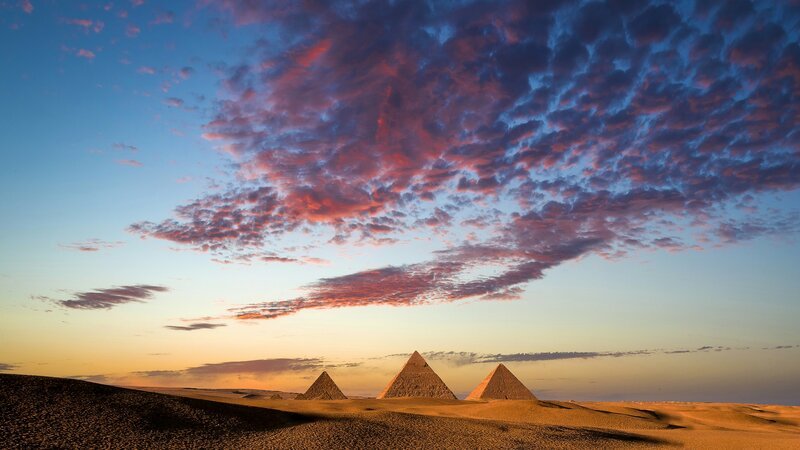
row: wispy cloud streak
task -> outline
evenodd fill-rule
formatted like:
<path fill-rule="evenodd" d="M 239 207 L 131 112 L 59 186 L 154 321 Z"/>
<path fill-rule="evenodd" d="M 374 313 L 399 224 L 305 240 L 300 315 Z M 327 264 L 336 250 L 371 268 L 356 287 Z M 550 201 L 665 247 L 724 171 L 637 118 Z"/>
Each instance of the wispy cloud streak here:
<path fill-rule="evenodd" d="M 226 326 L 225 324 L 200 322 L 198 323 L 194 323 L 184 326 L 175 326 L 171 325 L 165 326 L 165 328 L 176 331 L 192 331 L 208 329 L 212 329 Z"/>
<path fill-rule="evenodd" d="M 695 348 L 671 349 L 643 349 L 639 350 L 610 352 L 592 351 L 544 352 L 497 354 L 483 354 L 472 352 L 438 351 L 426 352 L 422 353 L 427 359 L 448 361 L 456 365 L 480 364 L 487 363 L 534 362 L 580 359 L 615 358 L 634 356 L 665 355 L 673 355 L 712 352 L 725 352 L 735 350 L 749 350 L 749 347 L 739 348 L 734 348 L 726 346 L 703 346 Z M 793 348 L 797 346 L 788 345 L 769 348 L 771 349 Z M 389 355 L 386 357 L 392 357 L 401 355 Z"/>
<path fill-rule="evenodd" d="M 130 303 L 141 303 L 152 298 L 157 293 L 169 291 L 167 287 L 154 285 L 143 285 L 129 285 L 76 293 L 71 299 L 63 300 L 54 299 L 43 296 L 37 297 L 38 299 L 49 301 L 66 308 L 82 310 L 110 309 L 123 304 Z"/>

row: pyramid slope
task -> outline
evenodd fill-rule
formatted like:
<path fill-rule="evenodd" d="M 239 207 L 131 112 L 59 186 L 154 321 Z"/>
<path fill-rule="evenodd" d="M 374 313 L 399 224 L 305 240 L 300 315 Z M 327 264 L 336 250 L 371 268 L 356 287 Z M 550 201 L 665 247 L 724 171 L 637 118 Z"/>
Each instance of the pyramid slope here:
<path fill-rule="evenodd" d="M 441 398 L 442 399 L 456 399 L 455 395 L 451 391 L 417 351 L 415 351 L 401 370 L 391 381 L 388 385 L 377 397 L 379 399 L 387 398 L 410 397 Z"/>
<path fill-rule="evenodd" d="M 500 399 L 523 400 L 536 400 L 536 398 L 528 388 L 501 363 L 467 396 L 466 400 L 481 400 Z"/>
<path fill-rule="evenodd" d="M 305 393 L 301 394 L 296 397 L 297 400 L 343 400 L 347 398 L 342 392 L 331 378 L 324 370 L 320 375 Z"/>

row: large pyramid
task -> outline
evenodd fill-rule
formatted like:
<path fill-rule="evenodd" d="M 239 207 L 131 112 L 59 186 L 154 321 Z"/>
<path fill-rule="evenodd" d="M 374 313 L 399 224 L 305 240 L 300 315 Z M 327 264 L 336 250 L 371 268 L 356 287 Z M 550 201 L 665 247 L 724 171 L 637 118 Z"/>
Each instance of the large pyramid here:
<path fill-rule="evenodd" d="M 395 376 L 385 389 L 377 397 L 378 399 L 404 397 L 420 397 L 450 399 L 457 399 L 452 392 L 432 369 L 418 352 L 414 352 L 400 372 Z"/>
<path fill-rule="evenodd" d="M 524 400 L 536 400 L 535 396 L 503 364 L 499 364 L 466 398 L 466 400 L 482 400 L 501 399 Z"/>
<path fill-rule="evenodd" d="M 320 375 L 305 393 L 301 394 L 296 397 L 297 400 L 342 400 L 347 398 L 341 391 L 325 370 Z"/>

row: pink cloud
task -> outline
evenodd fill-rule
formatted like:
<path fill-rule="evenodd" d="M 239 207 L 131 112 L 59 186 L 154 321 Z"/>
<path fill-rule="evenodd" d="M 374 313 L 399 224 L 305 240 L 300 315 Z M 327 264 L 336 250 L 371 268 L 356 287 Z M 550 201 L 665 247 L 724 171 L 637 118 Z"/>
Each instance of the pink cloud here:
<path fill-rule="evenodd" d="M 138 26 L 132 24 L 128 24 L 126 27 L 126 31 L 125 32 L 127 36 L 132 38 L 136 37 L 140 34 L 141 30 Z"/>
<path fill-rule="evenodd" d="M 97 252 L 101 250 L 116 248 L 124 244 L 124 242 L 118 241 L 106 241 L 99 239 L 87 239 L 89 240 L 65 244 L 59 244 L 60 247 L 81 252 Z"/>
<path fill-rule="evenodd" d="M 180 108 L 184 106 L 184 101 L 179 98 L 171 97 L 164 100 L 164 103 L 168 106 L 176 108 Z"/>
<path fill-rule="evenodd" d="M 64 19 L 64 22 L 69 24 L 78 26 L 82 28 L 87 31 L 91 30 L 97 33 L 101 32 L 103 29 L 105 24 L 101 21 L 95 21 L 87 19 Z"/>
<path fill-rule="evenodd" d="M 143 165 L 142 163 L 136 160 L 130 159 L 121 159 L 116 161 L 117 164 L 123 165 L 131 167 L 142 167 Z"/>
<path fill-rule="evenodd" d="M 95 58 L 95 53 L 89 50 L 83 49 L 79 49 L 76 54 L 79 57 L 91 60 Z"/>

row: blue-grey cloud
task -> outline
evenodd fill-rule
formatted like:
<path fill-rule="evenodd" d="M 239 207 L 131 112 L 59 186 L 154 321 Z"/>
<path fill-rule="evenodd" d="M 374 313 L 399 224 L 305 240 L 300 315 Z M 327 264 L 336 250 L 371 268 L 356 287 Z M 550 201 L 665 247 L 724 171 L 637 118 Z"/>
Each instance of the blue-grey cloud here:
<path fill-rule="evenodd" d="M 188 325 L 184 326 L 180 326 L 168 325 L 164 327 L 171 330 L 180 331 L 191 331 L 207 329 L 212 329 L 226 326 L 225 324 L 217 323 L 213 323 L 199 322 L 197 323 L 192 323 Z"/>
<path fill-rule="evenodd" d="M 135 302 L 143 302 L 153 297 L 156 293 L 168 291 L 168 287 L 153 285 L 143 285 L 128 285 L 76 293 L 72 298 L 64 300 L 54 299 L 43 296 L 35 297 L 41 300 L 49 301 L 66 308 L 82 310 L 105 309 L 109 309 L 123 304 Z"/>

